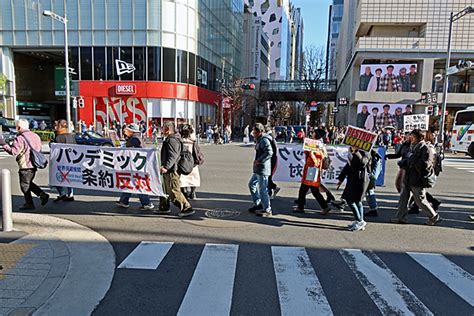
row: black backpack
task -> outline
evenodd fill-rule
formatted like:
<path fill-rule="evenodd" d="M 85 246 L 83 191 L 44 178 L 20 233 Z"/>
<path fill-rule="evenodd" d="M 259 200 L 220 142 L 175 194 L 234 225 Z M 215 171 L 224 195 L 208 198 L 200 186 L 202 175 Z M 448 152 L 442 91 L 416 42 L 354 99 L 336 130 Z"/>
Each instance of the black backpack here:
<path fill-rule="evenodd" d="M 193 152 L 194 166 L 201 165 L 204 163 L 204 155 L 196 142 L 194 142 L 193 147 Z"/>
<path fill-rule="evenodd" d="M 39 169 L 43 169 L 47 167 L 48 163 L 48 161 L 44 154 L 34 149 L 33 148 L 30 143 L 26 137 L 22 135 L 22 136 L 25 140 L 30 150 L 30 159 L 34 167 Z"/>
<path fill-rule="evenodd" d="M 194 160 L 193 155 L 187 148 L 180 139 L 181 148 L 180 157 L 177 166 L 177 170 L 178 174 L 183 175 L 188 175 L 193 171 L 194 165 Z"/>

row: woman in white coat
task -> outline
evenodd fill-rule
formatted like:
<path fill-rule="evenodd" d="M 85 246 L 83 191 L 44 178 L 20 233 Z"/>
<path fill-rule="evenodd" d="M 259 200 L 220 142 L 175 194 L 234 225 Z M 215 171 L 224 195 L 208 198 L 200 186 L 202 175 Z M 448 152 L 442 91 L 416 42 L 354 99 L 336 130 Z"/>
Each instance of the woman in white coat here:
<path fill-rule="evenodd" d="M 181 185 L 181 189 L 184 195 L 189 199 L 196 199 L 196 188 L 200 186 L 200 175 L 197 163 L 194 167 L 192 172 L 188 175 L 181 175 L 180 178 Z M 187 147 L 187 148 L 193 154 L 193 147 L 196 140 L 196 136 L 192 126 L 188 124 L 184 124 L 182 128 L 181 134 L 183 145 Z"/>

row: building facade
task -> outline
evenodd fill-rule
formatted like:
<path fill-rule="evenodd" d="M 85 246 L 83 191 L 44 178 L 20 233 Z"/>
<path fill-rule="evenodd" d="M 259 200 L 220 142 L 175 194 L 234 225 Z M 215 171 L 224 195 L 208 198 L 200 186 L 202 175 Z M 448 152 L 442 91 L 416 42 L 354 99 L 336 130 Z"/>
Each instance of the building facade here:
<path fill-rule="evenodd" d="M 378 106 L 380 110 L 385 103 L 391 105 L 391 111 L 400 108 L 404 111 L 407 104 L 418 104 L 423 92 L 437 92 L 440 101 L 443 83 L 435 80 L 436 74 L 444 74 L 448 36 L 450 11 L 456 13 L 471 5 L 473 1 L 461 0 L 440 1 L 442 0 L 372 1 L 367 0 L 351 1 L 344 1 L 343 16 L 336 49 L 337 53 L 336 63 L 338 86 L 338 98 L 345 97 L 349 99 L 350 106 L 339 112 L 337 122 L 355 124 L 356 112 L 360 111 L 362 105 Z M 448 115 L 447 120 L 449 127 L 456 111 L 474 103 L 474 70 L 470 69 L 449 77 Z M 474 42 L 466 39 L 474 38 L 474 13 L 455 22 L 453 30 L 451 67 L 463 59 L 472 61 L 474 54 Z M 424 106 L 416 105 L 415 112 L 425 112 Z"/>
<path fill-rule="evenodd" d="M 327 42 L 326 57 L 326 78 L 331 80 L 336 78 L 336 58 L 337 52 L 336 48 L 338 40 L 340 29 L 344 8 L 344 0 L 333 0 L 329 8 L 328 38 Z"/>
<path fill-rule="evenodd" d="M 64 117 L 64 33 L 62 24 L 42 15 L 43 10 L 50 10 L 62 16 L 67 12 L 70 68 L 72 68 L 73 94 L 84 100 L 84 108 L 77 108 L 77 118 L 100 129 L 114 121 L 122 123 L 157 120 L 162 123 L 166 120 L 185 121 L 198 124 L 212 124 L 217 123 L 219 98 L 219 81 L 223 77 L 240 76 L 243 41 L 240 35 L 243 22 L 243 0 L 183 0 L 179 1 L 163 0 L 22 0 L 16 1 L 0 0 L 0 72 L 7 76 L 9 84 L 5 96 L 12 112 L 17 116 L 28 115 L 32 113 L 40 114 L 45 121 Z M 50 108 L 48 119 L 46 113 L 33 110 L 37 106 Z"/>

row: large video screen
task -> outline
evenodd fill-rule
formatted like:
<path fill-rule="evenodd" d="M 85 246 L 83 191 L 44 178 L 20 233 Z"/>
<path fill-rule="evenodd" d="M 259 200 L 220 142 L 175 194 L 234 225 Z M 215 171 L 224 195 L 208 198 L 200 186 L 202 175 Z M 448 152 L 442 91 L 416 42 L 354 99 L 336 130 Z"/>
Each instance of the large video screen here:
<path fill-rule="evenodd" d="M 411 105 L 403 104 L 368 103 L 359 103 L 357 110 L 356 127 L 362 128 L 373 131 L 377 131 L 386 127 L 392 127 L 396 129 L 403 129 L 403 116 L 413 114 L 413 109 Z"/>
<path fill-rule="evenodd" d="M 360 71 L 359 91 L 378 92 L 378 91 L 385 92 L 419 92 L 419 86 L 418 69 L 417 64 L 362 64 Z"/>

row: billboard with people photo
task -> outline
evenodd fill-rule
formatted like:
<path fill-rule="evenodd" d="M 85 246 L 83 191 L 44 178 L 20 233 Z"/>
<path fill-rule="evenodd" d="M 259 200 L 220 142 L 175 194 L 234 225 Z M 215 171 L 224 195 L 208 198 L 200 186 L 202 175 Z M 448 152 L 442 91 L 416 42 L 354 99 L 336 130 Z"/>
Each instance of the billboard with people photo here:
<path fill-rule="evenodd" d="M 378 92 L 419 92 L 418 79 L 417 64 L 362 64 L 360 71 L 359 91 Z"/>
<path fill-rule="evenodd" d="M 404 120 L 404 116 L 413 114 L 412 105 L 402 104 L 367 103 L 360 103 L 358 106 L 356 121 L 356 127 L 365 129 L 371 131 L 378 131 L 383 128 L 390 127 L 401 130 L 403 128 Z"/>

